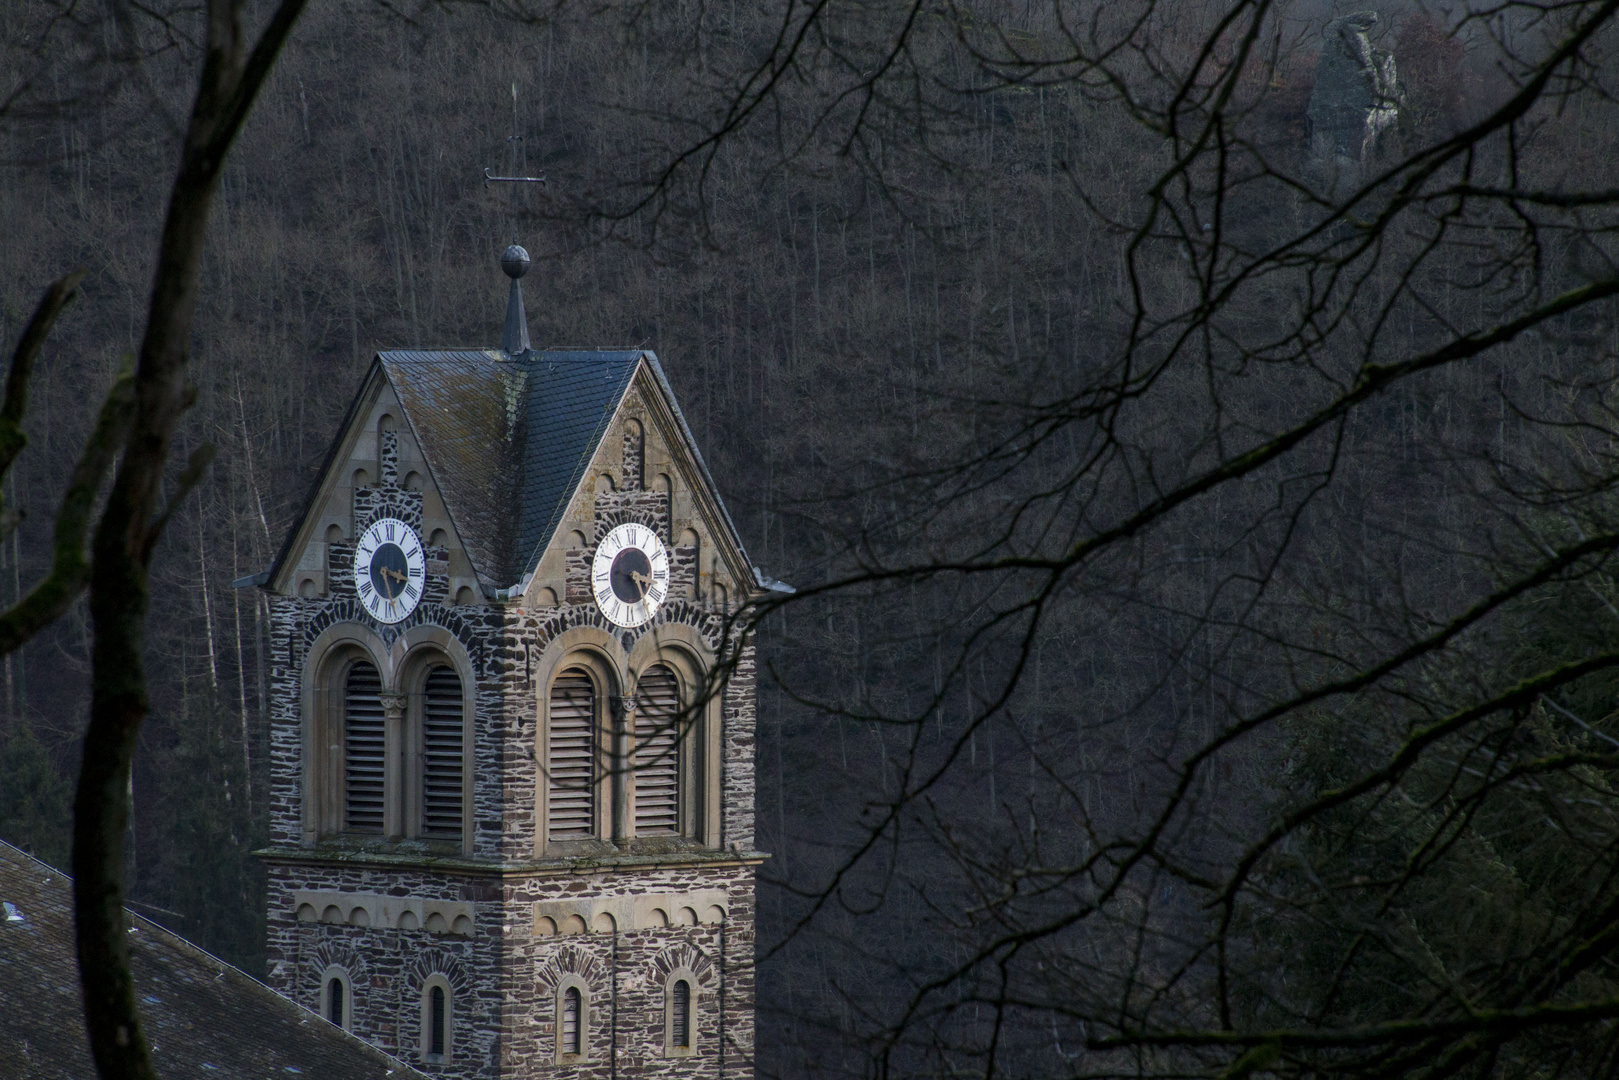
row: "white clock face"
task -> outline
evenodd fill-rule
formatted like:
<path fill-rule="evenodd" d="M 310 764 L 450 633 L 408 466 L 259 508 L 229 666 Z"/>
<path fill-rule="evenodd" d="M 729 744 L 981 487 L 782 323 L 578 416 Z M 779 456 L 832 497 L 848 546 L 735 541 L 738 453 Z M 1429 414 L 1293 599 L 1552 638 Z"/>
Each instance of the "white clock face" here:
<path fill-rule="evenodd" d="M 592 589 L 597 605 L 609 621 L 618 627 L 631 628 L 640 626 L 651 620 L 668 595 L 670 580 L 669 553 L 654 531 L 640 524 L 630 523 L 615 527 L 599 544 L 594 557 L 592 572 Z"/>
<path fill-rule="evenodd" d="M 374 522 L 359 539 L 354 558 L 355 583 L 360 600 L 373 617 L 383 623 L 396 623 L 407 617 L 420 601 L 425 583 L 425 553 L 419 538 L 409 525 L 397 518 L 382 518 Z"/>

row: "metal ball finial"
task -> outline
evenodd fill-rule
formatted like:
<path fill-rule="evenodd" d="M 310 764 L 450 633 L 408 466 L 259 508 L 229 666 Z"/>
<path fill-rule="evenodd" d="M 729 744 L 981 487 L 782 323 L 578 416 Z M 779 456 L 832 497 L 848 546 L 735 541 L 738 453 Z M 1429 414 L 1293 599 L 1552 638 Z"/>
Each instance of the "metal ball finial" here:
<path fill-rule="evenodd" d="M 531 261 L 530 256 L 524 248 L 514 243 L 505 250 L 501 257 L 501 266 L 505 274 L 514 280 L 522 277 L 530 270 Z"/>

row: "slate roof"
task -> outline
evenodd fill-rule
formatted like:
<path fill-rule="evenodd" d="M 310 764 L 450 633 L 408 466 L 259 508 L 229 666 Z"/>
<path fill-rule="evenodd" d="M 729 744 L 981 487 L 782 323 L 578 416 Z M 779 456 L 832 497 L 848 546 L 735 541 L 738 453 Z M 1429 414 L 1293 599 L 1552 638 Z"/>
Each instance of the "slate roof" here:
<path fill-rule="evenodd" d="M 392 1058 L 152 922 L 130 912 L 132 965 L 142 1013 L 158 1072 L 166 1078 L 192 1077 L 219 1080 L 312 1080 L 426 1080 L 424 1074 Z M 0 1047 L 0 1074 L 20 1080 L 85 1080 L 95 1074 L 83 1026 L 75 951 L 70 877 L 0 841 Z"/>
<path fill-rule="evenodd" d="M 714 487 L 655 355 L 634 349 L 531 351 L 512 359 L 494 350 L 389 350 L 378 355 L 384 372 L 398 394 L 404 413 L 481 583 L 489 590 L 515 587 L 531 572 L 550 541 L 639 365 L 645 363 L 669 402 L 706 483 Z M 734 538 L 737 532 L 727 516 L 726 524 Z"/>
<path fill-rule="evenodd" d="M 397 350 L 378 355 L 481 582 L 488 590 L 513 586 L 532 568 L 559 521 L 643 355 L 639 350 L 582 350 L 531 352 L 510 360 L 494 350 Z"/>

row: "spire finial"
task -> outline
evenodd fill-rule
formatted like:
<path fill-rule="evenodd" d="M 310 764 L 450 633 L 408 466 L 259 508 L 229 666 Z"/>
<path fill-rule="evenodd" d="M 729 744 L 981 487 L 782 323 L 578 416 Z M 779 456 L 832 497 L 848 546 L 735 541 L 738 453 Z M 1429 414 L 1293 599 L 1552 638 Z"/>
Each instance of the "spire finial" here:
<path fill-rule="evenodd" d="M 526 250 L 514 242 L 502 254 L 501 265 L 504 272 L 511 280 L 506 317 L 503 332 L 502 350 L 509 356 L 519 356 L 529 351 L 531 346 L 520 282 L 531 266 L 531 260 Z"/>
<path fill-rule="evenodd" d="M 519 280 L 530 270 L 531 262 L 529 254 L 517 241 L 516 217 L 514 213 L 511 245 L 502 253 L 501 268 L 511 280 L 502 344 L 503 353 L 515 357 L 528 352 L 531 347 L 521 289 Z M 512 134 L 508 137 L 512 158 L 512 176 L 494 176 L 488 168 L 484 169 L 485 187 L 491 182 L 503 182 L 545 185 L 544 173 L 537 177 L 524 176 L 521 151 L 523 140 L 519 126 L 517 85 L 515 80 L 511 84 L 512 102 Z"/>

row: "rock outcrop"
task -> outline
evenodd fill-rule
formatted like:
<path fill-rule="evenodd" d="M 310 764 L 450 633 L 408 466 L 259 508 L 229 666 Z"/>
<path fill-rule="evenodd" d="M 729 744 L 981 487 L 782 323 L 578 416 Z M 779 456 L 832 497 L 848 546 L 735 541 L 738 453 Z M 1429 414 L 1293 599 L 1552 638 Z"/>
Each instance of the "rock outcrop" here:
<path fill-rule="evenodd" d="M 1398 121 L 1401 96 L 1393 55 L 1373 47 L 1368 33 L 1378 20 L 1375 12 L 1361 11 L 1333 19 L 1325 27 L 1315 83 L 1308 108 L 1313 156 L 1323 165 L 1357 165 L 1374 157 L 1380 137 Z"/>

